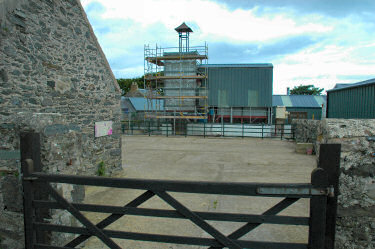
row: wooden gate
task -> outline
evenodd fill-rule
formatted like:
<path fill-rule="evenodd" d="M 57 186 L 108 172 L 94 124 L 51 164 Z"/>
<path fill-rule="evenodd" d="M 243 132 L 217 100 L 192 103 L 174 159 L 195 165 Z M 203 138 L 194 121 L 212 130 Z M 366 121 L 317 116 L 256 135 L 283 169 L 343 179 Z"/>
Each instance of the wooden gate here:
<path fill-rule="evenodd" d="M 40 172 L 39 134 L 21 134 L 21 148 L 24 195 L 24 217 L 26 249 L 37 248 L 45 249 L 74 248 L 92 236 L 96 236 L 110 248 L 121 248 L 112 238 L 122 239 L 205 246 L 209 248 L 234 248 L 277 249 L 281 248 L 296 249 L 314 249 L 333 248 L 337 202 L 337 198 L 334 194 L 337 190 L 338 172 L 340 145 L 321 145 L 319 167 L 312 171 L 310 183 L 302 184 L 237 183 L 221 182 L 203 182 L 133 179 L 69 175 L 48 174 Z M 281 201 L 260 215 L 235 213 L 197 212 L 189 209 L 168 193 L 181 192 L 185 193 L 227 195 L 269 197 L 284 197 Z M 110 230 L 105 228 L 125 215 L 148 216 L 181 219 L 187 219 L 209 234 L 212 238 L 206 238 L 129 232 Z M 52 187 L 50 183 L 59 183 L 145 190 L 142 194 L 122 207 L 118 206 L 70 203 Z M 242 240 L 240 238 L 262 224 L 275 224 L 309 226 L 309 237 L 308 244 Z M 75 227 L 45 223 L 42 218 L 47 209 L 57 209 L 66 210 L 82 223 L 83 227 Z M 283 216 L 277 214 L 301 198 L 310 198 L 310 217 Z M 56 246 L 49 245 L 46 231 L 78 234 L 79 236 L 64 245 Z M 228 235 L 223 234 L 213 226 L 206 222 L 207 220 L 241 222 L 246 224 Z M 168 210 L 137 207 L 153 197 L 158 197 L 176 210 Z M 111 214 L 96 225 L 82 215 L 81 211 L 105 213 Z"/>

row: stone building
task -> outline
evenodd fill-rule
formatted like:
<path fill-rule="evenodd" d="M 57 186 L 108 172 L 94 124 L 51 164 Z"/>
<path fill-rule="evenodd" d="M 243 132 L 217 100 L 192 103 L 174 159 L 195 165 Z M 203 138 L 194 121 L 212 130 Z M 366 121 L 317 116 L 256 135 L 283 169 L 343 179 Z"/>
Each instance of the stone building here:
<path fill-rule="evenodd" d="M 96 174 L 99 164 L 105 165 L 106 173 L 110 174 L 121 169 L 120 118 L 120 99 L 121 93 L 114 76 L 94 34 L 79 0 L 1 0 L 0 6 L 0 152 L 19 150 L 19 133 L 26 130 L 41 133 L 42 161 L 43 170 L 47 172 L 92 175 Z M 20 160 L 6 160 L 0 157 L 0 249 L 23 248 L 23 231 L 22 200 L 20 180 Z M 113 134 L 109 136 L 95 137 L 94 132 L 95 122 L 112 120 Z M 75 186 L 70 189 L 62 186 L 56 186 L 67 198 L 80 202 L 84 197 L 84 190 Z M 73 223 L 64 212 L 51 213 L 52 222 L 61 223 Z"/>
<path fill-rule="evenodd" d="M 134 81 L 131 85 L 129 92 L 125 94 L 125 97 L 144 97 L 146 93 L 146 90 L 142 89 L 140 89 L 138 88 L 138 84 L 135 82 Z"/>
<path fill-rule="evenodd" d="M 297 142 L 308 142 L 313 143 L 318 153 L 320 144 L 341 144 L 341 152 L 338 199 L 338 206 L 336 224 L 336 232 L 335 249 L 366 249 L 375 248 L 375 139 L 375 119 L 334 119 L 329 118 L 322 120 L 294 120 L 296 127 L 296 138 Z"/>

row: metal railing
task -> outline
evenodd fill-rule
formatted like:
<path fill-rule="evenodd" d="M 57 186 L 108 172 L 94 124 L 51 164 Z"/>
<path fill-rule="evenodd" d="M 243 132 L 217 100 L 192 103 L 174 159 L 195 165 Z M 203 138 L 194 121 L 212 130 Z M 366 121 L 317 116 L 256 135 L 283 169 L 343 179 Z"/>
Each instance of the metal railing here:
<path fill-rule="evenodd" d="M 152 135 L 175 136 L 192 136 L 215 137 L 255 137 L 264 139 L 265 138 L 277 138 L 289 140 L 295 140 L 295 125 L 279 124 L 242 124 L 220 123 L 189 123 L 177 121 L 172 122 L 138 121 L 123 121 L 121 126 L 123 134 L 130 135 L 146 135 L 150 136 Z"/>

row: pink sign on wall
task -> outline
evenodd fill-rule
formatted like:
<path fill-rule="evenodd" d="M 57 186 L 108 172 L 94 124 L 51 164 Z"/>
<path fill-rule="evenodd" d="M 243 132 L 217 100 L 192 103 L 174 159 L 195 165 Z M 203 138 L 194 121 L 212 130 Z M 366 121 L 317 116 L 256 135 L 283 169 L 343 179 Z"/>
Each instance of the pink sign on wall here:
<path fill-rule="evenodd" d="M 99 137 L 103 136 L 112 135 L 112 121 L 101 121 L 99 122 L 95 122 L 95 137 Z"/>

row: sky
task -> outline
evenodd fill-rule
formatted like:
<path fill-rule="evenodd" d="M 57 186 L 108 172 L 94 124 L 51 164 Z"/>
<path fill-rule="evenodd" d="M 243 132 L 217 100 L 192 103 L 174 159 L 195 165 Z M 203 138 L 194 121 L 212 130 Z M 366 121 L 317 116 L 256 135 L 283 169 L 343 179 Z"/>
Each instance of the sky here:
<path fill-rule="evenodd" d="M 235 63 L 272 63 L 274 67 L 273 76 L 273 94 L 285 94 L 287 87 L 310 84 L 328 90 L 333 88 L 336 83 L 354 83 L 375 77 L 375 0 L 310 0 L 306 1 L 296 0 L 187 0 L 81 0 L 83 6 L 100 44 L 117 79 L 142 76 L 144 71 L 144 45 L 170 47 L 178 47 L 178 35 L 174 29 L 184 22 L 194 31 L 190 36 L 190 46 L 208 45 L 208 64 Z"/>

